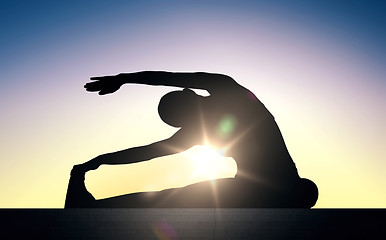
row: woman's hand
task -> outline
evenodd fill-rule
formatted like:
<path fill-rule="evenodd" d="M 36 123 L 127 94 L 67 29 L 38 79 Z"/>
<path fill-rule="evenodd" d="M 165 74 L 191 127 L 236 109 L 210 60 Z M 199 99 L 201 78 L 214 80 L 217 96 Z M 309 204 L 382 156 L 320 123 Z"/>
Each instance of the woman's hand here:
<path fill-rule="evenodd" d="M 103 154 L 105 155 L 100 155 L 94 158 L 89 161 L 82 164 L 74 165 L 72 171 L 71 170 L 71 175 L 83 175 L 87 172 L 91 170 L 96 170 L 99 166 L 105 162 L 109 162 L 111 157 L 111 155 L 109 154 Z"/>
<path fill-rule="evenodd" d="M 103 95 L 113 93 L 117 91 L 124 83 L 123 78 L 124 78 L 122 74 L 120 74 L 113 76 L 107 76 L 93 77 L 89 78 L 94 81 L 85 84 L 85 86 L 86 90 L 92 92 L 99 92 L 99 95 Z"/>

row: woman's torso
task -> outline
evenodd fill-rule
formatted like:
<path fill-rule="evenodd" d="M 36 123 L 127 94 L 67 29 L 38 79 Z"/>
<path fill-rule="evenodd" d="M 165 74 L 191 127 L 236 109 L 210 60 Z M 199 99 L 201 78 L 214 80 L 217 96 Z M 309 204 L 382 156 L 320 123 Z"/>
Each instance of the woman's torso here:
<path fill-rule="evenodd" d="M 230 94 L 220 94 L 203 97 L 200 102 L 200 115 L 195 122 L 195 135 L 199 136 L 199 140 L 200 144 L 208 144 L 216 148 L 221 149 L 225 156 L 233 157 L 237 163 L 238 171 L 237 176 L 247 176 L 252 178 L 257 178 L 268 179 L 274 181 L 279 181 L 298 178 L 297 170 L 288 152 L 279 129 L 273 117 L 265 107 L 250 91 L 246 90 Z"/>

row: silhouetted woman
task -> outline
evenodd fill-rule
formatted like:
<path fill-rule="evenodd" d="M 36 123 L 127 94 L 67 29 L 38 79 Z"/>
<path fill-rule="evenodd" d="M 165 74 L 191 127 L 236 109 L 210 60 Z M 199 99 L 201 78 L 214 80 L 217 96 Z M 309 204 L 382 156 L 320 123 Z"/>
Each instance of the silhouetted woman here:
<path fill-rule="evenodd" d="M 92 82 L 85 84 L 87 91 L 97 92 L 101 95 L 112 93 L 118 90 L 125 83 L 182 87 L 183 90 L 170 92 L 161 98 L 158 109 L 161 119 L 169 125 L 180 128 L 174 135 L 167 139 L 147 145 L 101 155 L 83 164 L 74 166 L 71 175 L 66 201 L 66 207 L 237 207 L 299 207 L 310 208 L 315 204 L 318 197 L 318 191 L 316 185 L 308 179 L 300 178 L 294 163 L 286 147 L 280 131 L 272 115 L 252 92 L 240 85 L 229 76 L 199 72 L 195 73 L 177 73 L 149 71 L 91 78 Z M 184 151 L 196 145 L 209 144 L 221 149 L 226 149 L 225 155 L 234 158 L 237 164 L 237 173 L 235 178 L 216 179 L 215 190 L 209 180 L 180 188 L 170 189 L 157 192 L 150 197 L 141 193 L 134 193 L 106 199 L 96 200 L 87 191 L 84 185 L 84 176 L 87 171 L 96 169 L 102 164 L 126 164 L 139 162 Z M 210 95 L 205 97 L 196 94 L 188 88 L 207 90 Z"/>

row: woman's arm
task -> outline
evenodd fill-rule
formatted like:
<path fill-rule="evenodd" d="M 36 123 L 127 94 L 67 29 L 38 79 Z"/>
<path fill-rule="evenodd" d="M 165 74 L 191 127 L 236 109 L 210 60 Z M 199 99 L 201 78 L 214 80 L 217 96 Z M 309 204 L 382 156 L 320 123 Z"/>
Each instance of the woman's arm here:
<path fill-rule="evenodd" d="M 111 153 L 104 154 L 97 157 L 83 164 L 76 167 L 85 172 L 96 169 L 103 164 L 113 165 L 118 164 L 127 164 L 140 162 L 149 160 L 155 158 L 165 156 L 182 152 L 186 150 L 195 145 L 192 136 L 186 136 L 179 130 L 178 132 L 168 139 L 167 139 L 147 145 L 138 147 L 131 148 Z"/>
<path fill-rule="evenodd" d="M 203 89 L 208 91 L 210 94 L 218 90 L 232 88 L 239 85 L 230 77 L 225 75 L 219 74 L 201 72 L 191 73 L 177 73 L 158 71 L 143 71 L 145 72 L 127 73 L 122 73 L 115 76 L 108 76 L 94 77 L 90 78 L 94 82 L 90 82 L 85 85 L 86 91 L 97 91 L 101 95 L 112 93 L 118 90 L 122 85 L 127 83 L 152 85 L 159 86 L 171 86 L 187 88 Z"/>

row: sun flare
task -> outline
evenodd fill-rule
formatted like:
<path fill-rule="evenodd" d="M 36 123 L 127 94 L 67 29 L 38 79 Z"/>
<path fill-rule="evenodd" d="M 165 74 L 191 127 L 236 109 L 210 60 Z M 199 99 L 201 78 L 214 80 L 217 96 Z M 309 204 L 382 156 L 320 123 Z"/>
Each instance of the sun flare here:
<path fill-rule="evenodd" d="M 204 177 L 208 179 L 214 179 L 219 177 L 225 173 L 223 172 L 229 171 L 232 166 L 230 166 L 228 161 L 229 159 L 224 157 L 224 150 L 217 149 L 209 145 L 203 146 L 197 146 L 189 152 L 188 157 L 193 160 L 194 164 L 194 175 Z"/>

